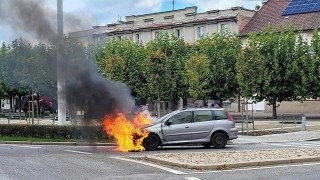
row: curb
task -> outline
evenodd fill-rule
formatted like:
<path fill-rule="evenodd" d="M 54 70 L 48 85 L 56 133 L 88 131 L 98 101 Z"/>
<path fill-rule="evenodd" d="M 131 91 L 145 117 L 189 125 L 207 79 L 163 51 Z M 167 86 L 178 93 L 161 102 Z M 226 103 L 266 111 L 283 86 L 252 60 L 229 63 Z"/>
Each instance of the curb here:
<path fill-rule="evenodd" d="M 296 163 L 311 162 L 320 161 L 320 156 L 312 157 L 299 158 L 287 159 L 283 159 L 271 160 L 261 161 L 243 162 L 233 163 L 213 164 L 203 164 L 183 163 L 168 160 L 164 160 L 164 159 L 147 156 L 146 159 L 152 162 L 158 163 L 170 166 L 181 167 L 179 168 L 195 169 L 214 170 L 218 170 L 221 168 L 241 168 L 245 167 L 264 166 L 272 165 L 285 164 Z"/>
<path fill-rule="evenodd" d="M 40 142 L 22 141 L 0 141 L 0 144 L 21 144 L 38 145 L 60 145 L 77 146 L 116 146 L 116 144 L 114 143 L 98 143 L 80 142 Z"/>

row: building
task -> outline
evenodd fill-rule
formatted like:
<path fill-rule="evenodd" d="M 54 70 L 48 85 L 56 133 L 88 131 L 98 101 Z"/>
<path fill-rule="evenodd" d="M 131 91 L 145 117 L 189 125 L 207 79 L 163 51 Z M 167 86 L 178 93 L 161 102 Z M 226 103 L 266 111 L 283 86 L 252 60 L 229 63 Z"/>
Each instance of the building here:
<path fill-rule="evenodd" d="M 298 12 L 292 11 L 291 9 L 295 10 L 294 3 L 299 0 L 280 0 L 282 1 L 276 0 L 268 0 L 261 8 L 260 10 L 255 13 L 251 19 L 244 28 L 240 31 L 239 35 L 244 39 L 251 32 L 261 33 L 267 26 L 269 24 L 276 28 L 285 25 L 292 25 L 296 31 L 300 31 L 304 37 L 310 41 L 312 37 L 313 30 L 316 28 L 320 28 L 320 1 L 315 1 L 312 3 L 310 3 L 310 7 L 303 9 Z"/>
<path fill-rule="evenodd" d="M 88 29 L 90 30 L 86 30 L 74 32 L 69 33 L 69 37 L 72 38 L 73 38 L 85 45 L 87 45 L 93 43 L 93 40 L 92 35 L 94 31 L 94 29 Z"/>
<path fill-rule="evenodd" d="M 69 36 L 77 39 L 84 44 L 89 44 L 87 43 L 105 41 L 114 38 L 116 38 L 120 40 L 124 38 L 129 38 L 136 42 L 148 43 L 156 37 L 159 32 L 168 32 L 169 34 L 174 33 L 177 37 L 182 38 L 188 43 L 193 43 L 204 36 L 211 33 L 230 31 L 234 33 L 238 33 L 242 30 L 253 15 L 255 11 L 239 7 L 223 10 L 212 10 L 201 13 L 197 13 L 197 6 L 189 7 L 182 9 L 170 11 L 139 15 L 126 16 L 126 21 L 119 21 L 116 23 L 108 24 L 105 26 L 94 26 L 93 29 L 75 32 L 71 32 Z"/>
<path fill-rule="evenodd" d="M 266 28 L 268 24 L 276 28 L 285 25 L 289 25 L 293 26 L 297 33 L 302 34 L 304 38 L 310 41 L 312 37 L 313 32 L 315 28 L 320 29 L 320 1 L 311 1 L 289 0 L 268 0 L 252 17 L 245 27 L 240 31 L 239 35 L 244 43 L 246 42 L 248 34 L 251 32 L 255 32 L 259 34 L 261 32 Z M 302 103 L 297 101 L 289 102 L 282 102 L 278 108 L 276 112 L 283 113 L 318 113 L 320 106 L 320 100 L 307 100 Z M 267 105 L 267 102 L 263 102 L 264 105 L 259 104 L 259 107 L 264 109 L 257 109 L 268 113 L 272 111 L 272 106 Z"/>

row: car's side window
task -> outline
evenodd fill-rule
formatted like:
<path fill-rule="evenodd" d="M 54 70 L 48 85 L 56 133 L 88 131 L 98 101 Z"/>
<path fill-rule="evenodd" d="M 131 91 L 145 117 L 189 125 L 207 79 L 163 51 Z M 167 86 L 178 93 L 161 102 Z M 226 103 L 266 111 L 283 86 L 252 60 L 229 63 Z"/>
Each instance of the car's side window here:
<path fill-rule="evenodd" d="M 182 124 L 189 123 L 191 119 L 192 115 L 191 111 L 186 111 L 188 112 L 182 112 L 175 115 L 168 119 L 169 122 L 172 122 L 172 125 L 178 124 Z"/>
<path fill-rule="evenodd" d="M 221 120 L 228 119 L 227 114 L 226 115 L 225 111 L 219 110 L 215 110 L 214 113 L 214 119 L 217 120 Z"/>
<path fill-rule="evenodd" d="M 207 110 L 202 110 L 200 111 L 194 111 L 194 122 L 198 122 L 211 121 L 212 119 L 212 115 L 211 111 Z"/>

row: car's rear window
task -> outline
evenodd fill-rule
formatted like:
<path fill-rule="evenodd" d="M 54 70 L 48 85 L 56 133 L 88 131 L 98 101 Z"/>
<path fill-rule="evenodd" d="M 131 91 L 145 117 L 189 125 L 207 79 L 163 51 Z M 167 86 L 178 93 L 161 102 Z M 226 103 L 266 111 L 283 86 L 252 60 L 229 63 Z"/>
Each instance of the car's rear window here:
<path fill-rule="evenodd" d="M 214 113 L 214 119 L 217 120 L 221 120 L 228 119 L 228 117 L 225 111 L 219 110 L 215 110 Z"/>

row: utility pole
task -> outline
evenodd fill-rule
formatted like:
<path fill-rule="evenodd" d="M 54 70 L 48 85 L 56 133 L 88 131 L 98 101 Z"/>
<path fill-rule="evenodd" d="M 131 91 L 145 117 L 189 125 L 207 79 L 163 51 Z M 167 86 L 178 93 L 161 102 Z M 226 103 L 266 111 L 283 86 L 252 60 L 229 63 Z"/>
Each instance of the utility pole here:
<path fill-rule="evenodd" d="M 174 8 L 175 4 L 174 0 L 172 0 L 173 9 L 174 11 L 175 7 Z"/>
<path fill-rule="evenodd" d="M 58 99 L 58 125 L 65 125 L 66 123 L 66 101 L 65 80 L 65 67 L 64 62 L 63 41 L 63 0 L 57 0 L 57 42 L 58 40 L 57 47 L 57 87 L 58 93 L 57 91 Z"/>

